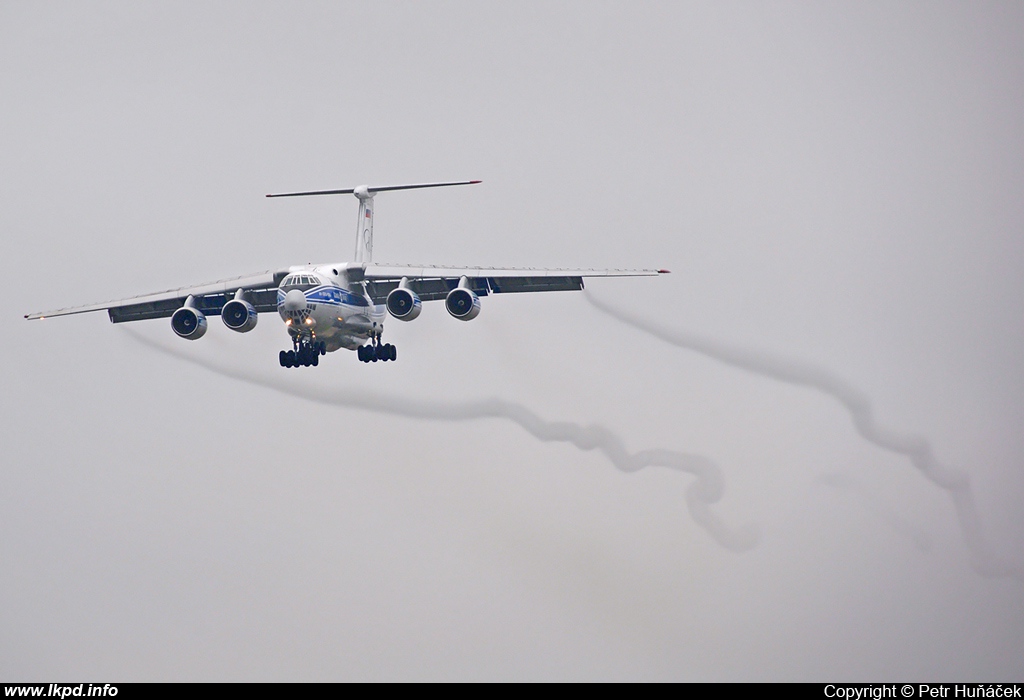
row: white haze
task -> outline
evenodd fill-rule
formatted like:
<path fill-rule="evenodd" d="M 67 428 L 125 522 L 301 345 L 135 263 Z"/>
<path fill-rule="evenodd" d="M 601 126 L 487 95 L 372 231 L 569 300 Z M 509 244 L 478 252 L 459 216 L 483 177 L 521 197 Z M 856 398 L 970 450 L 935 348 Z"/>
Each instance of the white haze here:
<path fill-rule="evenodd" d="M 4 457 L 0 474 L 0 675 L 5 680 L 1020 680 L 1024 675 L 1024 430 L 1024 99 L 1024 11 L 1020 3 L 232 3 L 0 3 L 0 257 L 8 274 L 0 349 Z M 266 192 L 473 178 L 480 186 L 382 194 L 376 199 L 376 259 L 382 262 L 561 267 L 669 267 L 671 276 L 591 282 L 586 293 L 487 296 L 479 319 L 461 324 L 432 302 L 414 323 L 388 322 L 385 339 L 398 347 L 399 361 L 364 365 L 350 353 L 329 354 L 317 368 L 281 369 L 276 360 L 288 337 L 272 315 L 247 334 L 232 334 L 215 318 L 202 341 L 178 340 L 165 320 L 113 327 L 101 313 L 27 323 L 23 314 L 352 255 L 354 199 L 265 200 Z"/>

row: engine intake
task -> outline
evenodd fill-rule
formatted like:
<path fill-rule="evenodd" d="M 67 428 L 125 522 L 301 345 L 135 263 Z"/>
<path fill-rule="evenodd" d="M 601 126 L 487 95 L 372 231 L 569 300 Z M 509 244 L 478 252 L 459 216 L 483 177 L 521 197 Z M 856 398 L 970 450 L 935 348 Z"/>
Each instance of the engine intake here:
<path fill-rule="evenodd" d="M 406 321 L 412 321 L 420 315 L 422 308 L 422 302 L 418 295 L 410 289 L 400 287 L 391 291 L 387 297 L 386 304 L 388 312 L 396 319 Z"/>
<path fill-rule="evenodd" d="M 479 315 L 481 308 L 480 302 L 478 296 L 471 290 L 463 287 L 459 287 L 450 291 L 446 297 L 445 304 L 448 311 L 452 316 L 460 320 L 467 321 L 474 319 Z"/>
<path fill-rule="evenodd" d="M 254 307 L 247 301 L 240 299 L 233 299 L 224 306 L 221 312 L 221 316 L 224 323 L 231 330 L 242 333 L 250 331 L 256 327 L 258 319 L 258 314 Z"/>
<path fill-rule="evenodd" d="M 180 337 L 191 340 L 196 340 L 202 337 L 207 331 L 207 320 L 205 315 L 199 310 L 189 306 L 184 306 L 175 311 L 171 318 L 171 326 L 173 331 Z"/>

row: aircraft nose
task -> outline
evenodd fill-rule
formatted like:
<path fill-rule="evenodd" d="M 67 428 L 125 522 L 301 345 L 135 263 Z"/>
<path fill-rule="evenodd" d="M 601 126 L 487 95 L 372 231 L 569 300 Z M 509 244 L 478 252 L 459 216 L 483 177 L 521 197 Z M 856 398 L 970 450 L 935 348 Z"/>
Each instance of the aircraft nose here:
<path fill-rule="evenodd" d="M 292 312 L 302 310 L 306 308 L 306 298 L 303 292 L 297 289 L 292 289 L 286 293 L 283 305 L 285 311 Z"/>

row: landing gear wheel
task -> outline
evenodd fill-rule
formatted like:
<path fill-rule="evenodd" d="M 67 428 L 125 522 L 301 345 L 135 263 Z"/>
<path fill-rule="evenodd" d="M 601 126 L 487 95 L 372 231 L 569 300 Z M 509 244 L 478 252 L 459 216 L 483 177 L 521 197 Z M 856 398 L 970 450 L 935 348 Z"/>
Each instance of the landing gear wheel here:
<path fill-rule="evenodd" d="M 311 362 L 312 366 L 318 366 L 319 362 L 319 355 L 317 354 L 313 354 L 311 358 Z"/>
<path fill-rule="evenodd" d="M 286 351 L 282 350 L 279 354 L 279 360 L 281 367 L 287 367 L 286 360 L 287 355 Z"/>
<path fill-rule="evenodd" d="M 397 358 L 397 351 L 395 346 L 390 344 L 378 344 L 358 346 L 357 351 L 358 358 L 362 362 L 393 361 Z"/>

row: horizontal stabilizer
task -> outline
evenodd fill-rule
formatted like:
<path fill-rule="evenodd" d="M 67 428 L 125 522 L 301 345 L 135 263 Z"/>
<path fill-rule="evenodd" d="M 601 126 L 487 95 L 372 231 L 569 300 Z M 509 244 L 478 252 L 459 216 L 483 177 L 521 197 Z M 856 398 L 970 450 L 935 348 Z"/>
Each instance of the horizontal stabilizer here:
<path fill-rule="evenodd" d="M 440 187 L 462 185 L 478 184 L 482 182 L 481 180 L 466 181 L 416 184 L 391 186 L 367 187 L 363 188 L 367 193 L 372 194 L 379 192 L 414 189 Z M 355 194 L 360 188 L 345 189 L 271 194 L 265 195 L 268 197 L 286 197 L 320 195 L 347 194 Z"/>

